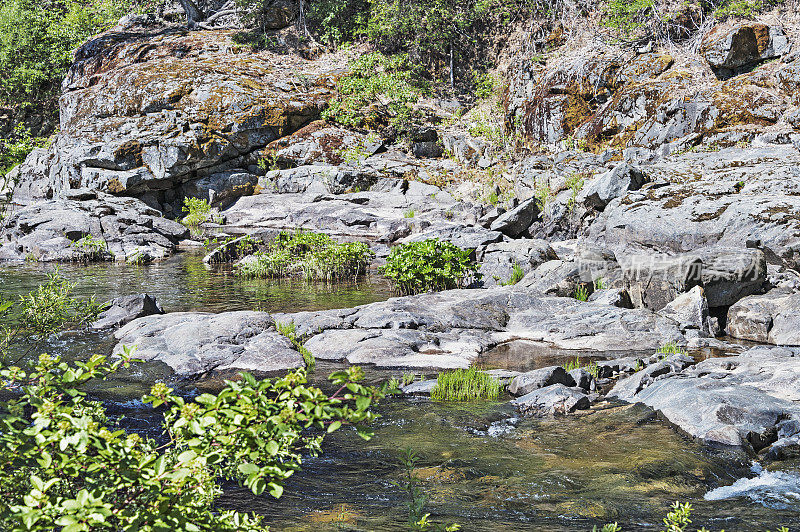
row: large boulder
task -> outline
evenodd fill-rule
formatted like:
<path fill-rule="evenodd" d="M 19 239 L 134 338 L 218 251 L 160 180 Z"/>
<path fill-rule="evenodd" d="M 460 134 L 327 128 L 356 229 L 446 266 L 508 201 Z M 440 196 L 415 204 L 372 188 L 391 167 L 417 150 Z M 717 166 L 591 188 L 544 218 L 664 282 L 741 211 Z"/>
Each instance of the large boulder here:
<path fill-rule="evenodd" d="M 91 329 L 107 329 L 123 326 L 138 318 L 158 314 L 164 314 L 164 310 L 155 298 L 145 293 L 114 298 L 104 305 L 104 310 L 98 315 L 97 320 L 91 324 Z"/>
<path fill-rule="evenodd" d="M 757 452 L 766 449 L 781 437 L 794 437 L 800 429 L 800 407 L 797 403 L 800 398 L 800 354 L 796 349 L 757 347 L 735 356 L 710 358 L 680 371 L 667 371 L 654 378 L 640 379 L 637 374 L 617 384 L 611 396 L 630 402 L 640 402 L 660 411 L 663 416 L 683 432 L 708 444 L 742 447 Z M 666 369 L 657 364 L 659 373 Z M 793 430 L 787 431 L 788 426 L 794 426 Z"/>
<path fill-rule="evenodd" d="M 602 210 L 614 199 L 623 195 L 627 192 L 638 190 L 648 181 L 648 177 L 640 169 L 623 162 L 610 171 L 597 177 L 584 187 L 578 196 L 578 200 L 595 209 Z"/>
<path fill-rule="evenodd" d="M 518 396 L 525 395 L 535 390 L 556 384 L 560 384 L 568 386 L 575 386 L 576 383 L 573 377 L 561 366 L 553 366 L 530 371 L 517 376 L 513 378 L 508 388 L 509 392 L 513 395 Z"/>
<path fill-rule="evenodd" d="M 789 51 L 790 47 L 789 39 L 781 28 L 758 23 L 747 23 L 733 27 L 717 26 L 704 36 L 701 46 L 701 53 L 713 69 L 721 70 L 734 71 L 743 67 L 751 66 L 761 61 L 777 57 Z"/>
<path fill-rule="evenodd" d="M 642 307 L 654 310 L 661 310 L 679 295 L 690 290 L 701 283 L 702 262 L 699 257 L 692 255 L 671 256 L 665 255 L 647 255 L 640 254 L 619 257 L 623 272 L 623 282 L 635 307 Z"/>
<path fill-rule="evenodd" d="M 774 317 L 784 308 L 790 305 L 793 298 L 791 293 L 774 289 L 766 294 L 749 296 L 742 299 L 730 307 L 727 314 L 726 332 L 732 337 L 766 343 L 770 342 L 769 335 L 773 325 Z"/>
<path fill-rule="evenodd" d="M 38 202 L 14 211 L 5 223 L 5 230 L 0 239 L 0 260 L 78 261 L 99 260 L 113 260 L 122 261 L 134 259 L 143 262 L 165 258 L 173 251 L 178 241 L 189 235 L 187 228 L 176 222 L 162 218 L 160 213 L 134 198 L 120 198 L 91 192 L 90 199 L 77 200 L 67 199 L 56 199 Z"/>
<path fill-rule="evenodd" d="M 303 358 L 288 339 L 275 330 L 274 321 L 266 312 L 238 311 L 219 314 L 183 312 L 149 316 L 134 320 L 116 332 L 114 336 L 118 343 L 114 350 L 115 355 L 122 353 L 124 347 L 135 347 L 135 357 L 142 360 L 163 362 L 181 377 L 197 376 L 210 371 L 240 370 L 245 371 L 272 372 L 304 367 Z"/>
<path fill-rule="evenodd" d="M 539 417 L 551 415 L 572 413 L 578 410 L 584 410 L 590 408 L 590 401 L 585 391 L 579 388 L 573 388 L 560 384 L 555 384 L 531 392 L 512 401 L 522 414 Z"/>
<path fill-rule="evenodd" d="M 538 216 L 540 211 L 536 198 L 533 197 L 523 201 L 516 207 L 502 214 L 491 224 L 490 228 L 494 231 L 498 231 L 510 237 L 517 237 L 524 233 L 531 225 Z"/>
<path fill-rule="evenodd" d="M 515 266 L 525 275 L 545 262 L 558 259 L 556 254 L 548 243 L 543 240 L 533 240 L 521 239 L 508 242 L 501 242 L 488 244 L 478 259 L 481 263 L 480 271 L 482 275 L 484 286 L 493 286 L 509 282 L 512 278 Z"/>
<path fill-rule="evenodd" d="M 703 288 L 699 286 L 695 286 L 688 292 L 679 296 L 664 307 L 658 313 L 676 321 L 684 329 L 696 329 L 706 334 L 710 334 L 717 331 L 715 326 L 713 331 L 709 324 L 709 306 L 705 296 Z"/>
<path fill-rule="evenodd" d="M 716 248 L 695 250 L 703 262 L 701 278 L 709 307 L 726 307 L 735 303 L 744 297 L 758 292 L 763 289 L 767 279 L 767 266 L 765 254 L 760 249 L 738 248 Z"/>

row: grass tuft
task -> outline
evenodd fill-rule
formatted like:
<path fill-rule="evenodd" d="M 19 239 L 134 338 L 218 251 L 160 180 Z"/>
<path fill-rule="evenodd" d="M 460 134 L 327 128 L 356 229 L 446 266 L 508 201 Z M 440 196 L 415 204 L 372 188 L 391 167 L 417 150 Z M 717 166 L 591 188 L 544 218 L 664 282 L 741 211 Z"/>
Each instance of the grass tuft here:
<path fill-rule="evenodd" d="M 462 402 L 480 400 L 496 400 L 499 396 L 502 385 L 497 379 L 475 368 L 459 369 L 440 373 L 437 378 L 437 383 L 431 393 L 431 398 L 437 401 L 457 401 Z"/>
<path fill-rule="evenodd" d="M 276 329 L 279 333 L 288 338 L 298 352 L 302 355 L 308 370 L 310 371 L 314 370 L 316 361 L 313 355 L 303 344 L 296 334 L 296 324 L 292 321 L 287 322 L 275 322 Z"/>

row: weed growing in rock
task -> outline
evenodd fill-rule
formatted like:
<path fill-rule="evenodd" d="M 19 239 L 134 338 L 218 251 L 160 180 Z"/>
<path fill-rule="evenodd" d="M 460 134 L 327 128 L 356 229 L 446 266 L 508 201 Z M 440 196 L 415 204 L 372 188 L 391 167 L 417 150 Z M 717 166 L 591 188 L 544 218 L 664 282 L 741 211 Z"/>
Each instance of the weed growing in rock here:
<path fill-rule="evenodd" d="M 486 373 L 473 368 L 467 368 L 439 373 L 436 384 L 431 393 L 431 398 L 438 401 L 456 401 L 460 402 L 480 400 L 497 400 L 502 386 L 499 381 Z"/>
<path fill-rule="evenodd" d="M 687 354 L 686 350 L 680 347 L 674 342 L 670 342 L 661 346 L 656 353 L 662 358 L 662 359 L 674 354 Z"/>
<path fill-rule="evenodd" d="M 470 251 L 459 248 L 452 243 L 435 239 L 428 239 L 424 241 L 398 245 L 391 249 L 386 265 L 380 268 L 381 273 L 390 280 L 398 293 L 405 295 L 415 294 L 427 291 L 444 290 L 468 286 L 479 279 L 478 267 L 470 258 Z"/>
<path fill-rule="evenodd" d="M 524 270 L 520 267 L 518 263 L 514 262 L 512 269 L 512 273 L 509 279 L 501 284 L 504 286 L 509 286 L 514 285 L 524 278 L 525 274 Z"/>
<path fill-rule="evenodd" d="M 538 183 L 534 191 L 534 196 L 536 199 L 536 203 L 539 210 L 543 217 L 546 211 L 547 207 L 552 200 L 553 195 L 551 189 L 549 185 L 545 183 L 540 185 Z"/>
<path fill-rule="evenodd" d="M 566 185 L 569 189 L 571 194 L 567 204 L 567 208 L 570 213 L 574 210 L 578 194 L 583 187 L 585 182 L 582 174 L 577 173 L 573 173 L 566 179 Z"/>
<path fill-rule="evenodd" d="M 404 218 L 411 219 L 409 218 L 414 218 L 416 213 L 414 209 L 410 209 L 404 212 Z"/>
<path fill-rule="evenodd" d="M 574 297 L 578 300 L 584 302 L 588 301 L 589 295 L 588 289 L 583 285 L 578 285 L 576 288 Z"/>
<path fill-rule="evenodd" d="M 197 226 L 210 220 L 212 216 L 211 211 L 211 206 L 207 200 L 197 198 L 187 197 L 184 201 L 183 212 L 189 213 L 182 220 L 183 224 L 190 227 Z"/>
<path fill-rule="evenodd" d="M 321 280 L 332 282 L 357 277 L 365 272 L 374 255 L 366 244 L 358 242 L 338 243 L 326 234 L 303 231 L 298 231 L 293 233 L 281 232 L 265 251 L 259 252 L 244 260 L 237 267 L 237 274 L 247 278 L 277 278 L 298 275 L 307 280 Z"/>
<path fill-rule="evenodd" d="M 599 367 L 596 362 L 592 361 L 587 365 L 583 366 L 578 356 L 574 361 L 569 361 L 563 365 L 564 369 L 568 372 L 578 369 L 585 368 L 590 375 L 597 379 L 599 375 Z"/>
<path fill-rule="evenodd" d="M 296 327 L 294 321 L 290 321 L 285 323 L 275 322 L 275 326 L 277 331 L 288 339 L 303 357 L 306 366 L 309 371 L 313 371 L 315 367 L 316 361 L 313 355 L 303 344 L 301 340 L 296 333 Z"/>
<path fill-rule="evenodd" d="M 607 286 L 606 282 L 604 278 L 600 277 L 600 278 L 594 280 L 593 283 L 594 289 L 595 291 L 599 290 L 603 290 L 607 288 Z"/>

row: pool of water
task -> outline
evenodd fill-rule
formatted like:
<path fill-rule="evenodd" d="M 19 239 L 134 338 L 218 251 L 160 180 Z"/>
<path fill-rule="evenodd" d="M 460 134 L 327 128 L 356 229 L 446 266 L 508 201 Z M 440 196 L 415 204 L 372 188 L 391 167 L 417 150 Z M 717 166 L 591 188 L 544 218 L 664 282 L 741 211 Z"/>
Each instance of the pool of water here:
<path fill-rule="evenodd" d="M 280 501 L 229 486 L 221 506 L 262 513 L 274 530 L 401 530 L 407 518 L 401 450 L 412 447 L 421 458 L 411 472 L 428 497 L 426 508 L 438 523 L 459 523 L 463 530 L 540 531 L 592 530 L 592 526 L 617 521 L 627 530 L 662 530 L 661 520 L 672 502 L 680 500 L 694 505 L 693 524 L 715 530 L 774 530 L 779 526 L 800 527 L 800 462 L 789 462 L 761 470 L 741 453 L 709 449 L 681 436 L 644 406 L 603 404 L 581 415 L 543 420 L 519 419 L 505 401 L 472 405 L 447 404 L 394 398 L 381 405 L 373 439 L 366 443 L 346 429 L 327 438 L 322 456 L 307 458 L 302 469 L 288 483 Z M 392 294 L 377 274 L 347 285 L 308 284 L 297 281 L 242 281 L 224 267 L 207 268 L 197 254 L 182 253 L 164 262 L 143 266 L 121 265 L 61 265 L 61 274 L 76 283 L 78 296 L 95 295 L 100 300 L 144 291 L 157 297 L 166 311 L 224 311 L 256 308 L 276 312 L 348 307 L 386 299 Z M 165 367 L 150 365 L 134 368 L 96 390 L 115 414 L 125 415 L 124 427 L 157 436 L 160 419 L 138 400 L 155 380 L 171 378 Z M 502 346 L 478 360 L 480 366 L 524 370 L 560 363 L 577 355 L 533 344 L 519 343 Z M 47 342 L 47 351 L 79 359 L 95 352 L 109 353 L 114 341 L 110 334 L 82 332 L 64 334 Z M 53 266 L 23 265 L 0 269 L 0 286 L 6 298 L 25 293 L 42 281 Z M 197 383 L 179 383 L 183 393 L 193 394 L 196 387 L 214 389 L 222 383 L 216 378 Z M 311 379 L 319 383 L 338 365 L 320 362 Z M 368 368 L 368 379 L 374 383 L 390 377 L 393 373 Z M 583 361 L 591 357 L 578 353 Z"/>

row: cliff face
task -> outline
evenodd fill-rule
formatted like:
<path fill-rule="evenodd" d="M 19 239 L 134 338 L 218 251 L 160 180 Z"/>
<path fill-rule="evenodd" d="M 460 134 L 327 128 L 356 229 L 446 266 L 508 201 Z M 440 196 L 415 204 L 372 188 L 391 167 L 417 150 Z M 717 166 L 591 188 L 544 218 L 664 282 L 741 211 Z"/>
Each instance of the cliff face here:
<path fill-rule="evenodd" d="M 48 152 L 31 158 L 21 170 L 23 185 L 17 193 L 31 198 L 58 196 L 70 189 L 89 188 L 117 195 L 136 196 L 168 215 L 179 215 L 184 196 L 208 196 L 209 188 L 216 191 L 218 199 L 252 193 L 256 183 L 257 152 L 274 140 L 290 134 L 316 118 L 334 91 L 335 71 L 343 65 L 327 59 L 310 62 L 299 57 L 266 52 L 256 53 L 233 42 L 231 31 L 190 32 L 175 28 L 132 27 L 118 27 L 91 40 L 76 51 L 75 62 L 64 80 L 60 102 L 61 130 Z"/>

